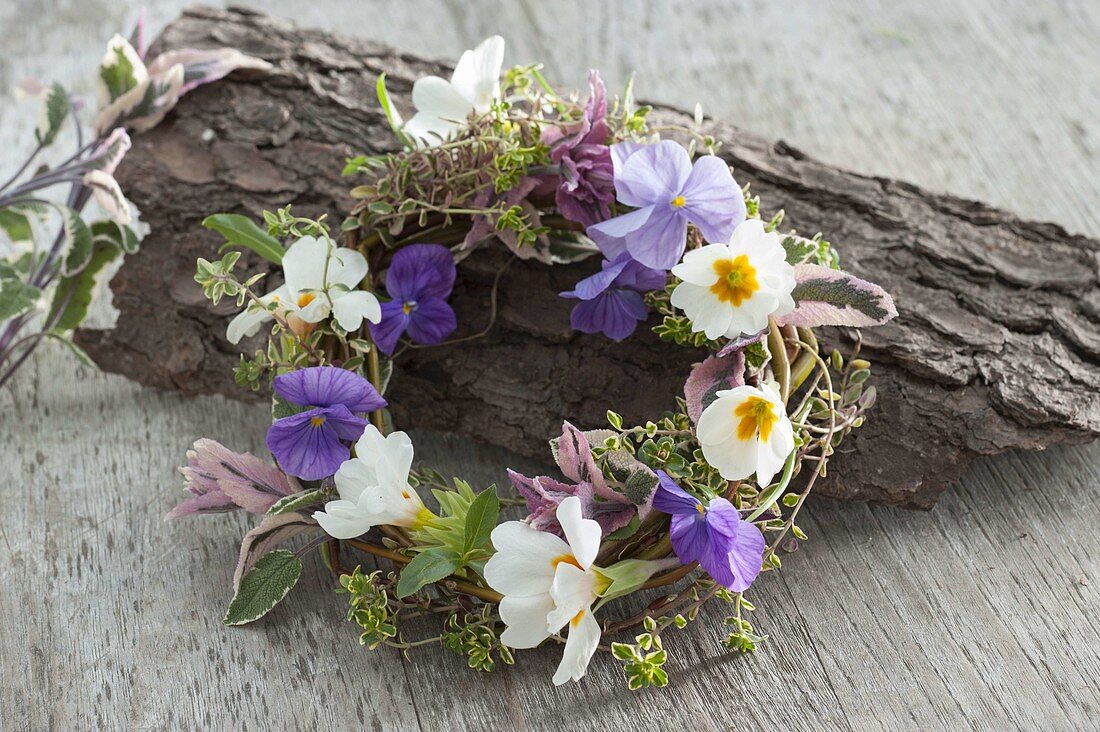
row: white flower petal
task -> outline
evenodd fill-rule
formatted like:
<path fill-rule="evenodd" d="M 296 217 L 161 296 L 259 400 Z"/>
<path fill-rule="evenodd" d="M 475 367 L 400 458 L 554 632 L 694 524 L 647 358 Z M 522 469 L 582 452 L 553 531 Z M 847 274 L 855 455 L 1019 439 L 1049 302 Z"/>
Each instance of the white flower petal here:
<path fill-rule="evenodd" d="M 300 293 L 304 291 L 315 291 L 318 295 L 325 288 L 325 276 L 328 257 L 332 246 L 328 241 L 312 237 L 303 237 L 290 246 L 283 257 L 282 266 L 287 287 L 292 294 L 295 307 Z"/>
<path fill-rule="evenodd" d="M 561 685 L 570 680 L 579 681 L 585 674 L 589 663 L 598 647 L 602 633 L 599 625 L 591 611 L 585 611 L 571 622 L 562 660 L 553 677 L 554 685 Z"/>
<path fill-rule="evenodd" d="M 507 627 L 500 637 L 501 642 L 512 648 L 519 649 L 534 648 L 551 635 L 547 628 L 547 615 L 554 609 L 553 601 L 548 593 L 522 597 L 510 595 L 503 598 L 497 607 L 501 620 Z"/>
<path fill-rule="evenodd" d="M 759 244 L 761 239 L 765 237 L 765 229 L 763 221 L 759 219 L 747 219 L 736 227 L 729 242 L 731 251 L 738 252 L 750 252 Z"/>
<path fill-rule="evenodd" d="M 356 290 L 349 292 L 332 292 L 332 306 L 333 314 L 340 327 L 350 333 L 358 330 L 361 326 L 364 319 L 377 324 L 381 319 L 381 309 L 377 297 L 371 293 L 361 290 Z"/>
<path fill-rule="evenodd" d="M 227 328 L 227 339 L 234 344 L 239 343 L 242 338 L 251 336 L 256 334 L 262 324 L 272 319 L 271 313 L 264 308 L 250 306 L 237 315 L 229 324 Z M 285 285 L 259 299 L 265 305 L 271 302 L 285 301 L 289 295 Z"/>
<path fill-rule="evenodd" d="M 548 593 L 554 578 L 556 568 L 561 558 L 571 556 L 570 548 L 562 539 L 550 533 L 539 531 L 522 522 L 511 521 L 500 524 L 493 531 L 490 538 L 497 551 L 488 561 L 485 567 L 484 578 L 493 589 L 507 596 L 526 597 Z"/>
<path fill-rule="evenodd" d="M 345 247 L 335 247 L 329 260 L 327 283 L 330 288 L 334 285 L 342 285 L 353 291 L 363 280 L 368 272 L 368 264 L 366 259 L 359 251 Z"/>
<path fill-rule="evenodd" d="M 505 45 L 504 39 L 497 34 L 483 41 L 476 49 L 464 52 L 456 65 L 451 80 L 451 84 L 457 92 L 470 101 L 478 112 L 486 112 L 493 100 L 500 96 L 500 86 L 499 81 L 503 64 Z"/>
<path fill-rule="evenodd" d="M 714 268 L 714 261 L 730 257 L 730 251 L 728 246 L 721 244 L 710 244 L 701 248 L 687 252 L 680 263 L 672 268 L 672 273 L 682 281 L 708 288 L 716 282 L 718 276 Z"/>
<path fill-rule="evenodd" d="M 599 549 L 602 531 L 598 523 L 594 520 L 582 518 L 582 508 L 580 499 L 575 496 L 570 496 L 562 501 L 557 508 L 556 515 L 574 556 L 582 569 L 587 570 L 595 559 Z"/>
<path fill-rule="evenodd" d="M 557 632 L 581 612 L 589 609 L 597 596 L 595 575 L 567 562 L 562 562 L 558 564 L 550 591 L 550 595 L 554 603 L 553 611 L 548 614 L 545 620 L 549 632 Z"/>
<path fill-rule="evenodd" d="M 742 480 L 752 475 L 758 469 L 758 441 L 754 439 L 745 441 L 737 439 L 734 433 L 734 438 L 721 443 L 701 445 L 704 457 L 711 466 L 718 470 L 722 477 L 728 480 Z"/>
<path fill-rule="evenodd" d="M 312 516 L 328 534 L 339 539 L 350 539 L 362 535 L 371 529 L 374 525 L 369 514 L 363 510 L 358 504 L 345 500 L 338 500 L 327 503 L 324 510 L 315 512 Z"/>

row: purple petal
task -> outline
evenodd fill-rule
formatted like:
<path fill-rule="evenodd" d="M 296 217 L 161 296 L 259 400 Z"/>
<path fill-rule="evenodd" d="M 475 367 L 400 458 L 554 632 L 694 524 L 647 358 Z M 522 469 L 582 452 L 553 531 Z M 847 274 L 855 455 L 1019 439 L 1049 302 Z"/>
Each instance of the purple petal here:
<path fill-rule="evenodd" d="M 715 498 L 706 509 L 706 522 L 709 528 L 715 554 L 709 562 L 714 565 L 714 572 L 710 566 L 703 565 L 714 579 L 733 591 L 740 592 L 747 588 L 760 573 L 765 545 L 764 537 L 757 526 L 743 519 L 735 507 L 727 499 Z"/>
<path fill-rule="evenodd" d="M 339 404 L 324 408 L 325 425 L 331 428 L 342 441 L 355 442 L 361 437 L 367 425 L 367 420 L 355 415 L 345 405 Z"/>
<path fill-rule="evenodd" d="M 652 214 L 643 225 L 625 235 L 626 246 L 632 257 L 642 264 L 655 269 L 670 269 L 678 263 L 686 247 L 687 221 L 680 211 L 670 206 L 655 207 Z"/>
<path fill-rule="evenodd" d="M 682 190 L 692 172 L 690 157 L 683 146 L 671 140 L 664 140 L 654 144 L 642 146 L 615 168 L 615 182 L 618 200 L 625 205 L 640 207 L 652 205 L 668 205 Z"/>
<path fill-rule="evenodd" d="M 409 315 L 407 331 L 411 339 L 416 343 L 428 345 L 440 343 L 453 333 L 457 326 L 457 321 L 454 311 L 445 300 L 436 298 L 418 300 L 416 306 Z"/>
<path fill-rule="evenodd" d="M 573 291 L 560 293 L 564 297 L 573 297 L 583 300 L 591 300 L 606 290 L 617 279 L 633 260 L 627 252 L 623 252 L 613 260 L 605 260 L 602 265 L 601 271 L 578 282 Z"/>
<path fill-rule="evenodd" d="M 746 207 L 742 191 L 734 180 L 727 164 L 716 156 L 708 155 L 697 159 L 682 193 L 686 201 L 684 209 L 689 221 L 699 228 L 706 241 L 714 243 L 728 243 L 735 227 L 746 219 Z"/>
<path fill-rule="evenodd" d="M 427 297 L 445 299 L 450 296 L 456 276 L 456 269 L 452 255 L 446 247 L 436 244 L 412 244 L 399 249 L 394 255 L 385 279 L 386 290 L 394 300 L 407 301 L 418 301 Z"/>
<path fill-rule="evenodd" d="M 717 583 L 726 587 L 730 587 L 737 584 L 737 579 L 730 562 L 730 557 L 732 540 L 724 535 L 708 530 L 706 534 L 706 544 L 696 560 L 700 565 Z M 706 526 L 706 522 L 700 521 L 700 525 Z"/>
<path fill-rule="evenodd" d="M 731 570 L 735 576 L 735 582 L 725 586 L 736 592 L 741 592 L 748 588 L 760 573 L 762 568 L 762 563 L 766 542 L 761 531 L 756 525 L 742 520 L 729 553 L 729 561 Z"/>
<path fill-rule="evenodd" d="M 592 300 L 578 302 L 571 312 L 571 326 L 575 330 L 586 333 L 602 333 L 613 340 L 620 341 L 626 339 L 636 330 L 638 323 L 644 321 L 649 315 L 641 295 L 630 290 L 616 289 L 601 294 Z"/>
<path fill-rule="evenodd" d="M 631 289 L 640 292 L 648 292 L 664 288 L 667 283 L 668 277 L 665 270 L 651 268 L 635 260 L 631 260 L 616 279 L 615 284 L 620 287 Z"/>
<path fill-rule="evenodd" d="M 712 544 L 708 529 L 702 515 L 696 512 L 692 514 L 673 514 L 670 523 L 670 539 L 675 553 L 682 563 L 703 562 L 704 558 L 709 556 L 712 552 Z"/>
<path fill-rule="evenodd" d="M 369 327 L 372 339 L 382 352 L 388 355 L 392 355 L 398 341 L 409 325 L 409 315 L 404 312 L 404 302 L 397 300 L 392 300 L 381 304 L 382 319 L 379 323 L 370 323 Z"/>
<path fill-rule="evenodd" d="M 267 446 L 286 472 L 306 480 L 317 480 L 334 474 L 341 464 L 350 458 L 350 448 L 341 441 L 338 429 L 346 435 L 349 431 L 345 418 L 339 418 L 340 428 L 334 428 L 329 422 L 327 409 L 312 409 L 275 421 L 270 427 L 267 436 Z"/>
<path fill-rule="evenodd" d="M 701 504 L 699 500 L 685 491 L 663 470 L 657 470 L 659 485 L 652 502 L 654 508 L 668 514 L 677 515 L 698 515 Z"/>
<path fill-rule="evenodd" d="M 274 391 L 281 397 L 290 403 L 302 406 L 323 407 L 340 404 L 352 412 L 364 412 L 377 410 L 386 406 L 386 402 L 369 381 L 357 373 L 337 367 L 309 367 L 277 376 L 274 380 Z"/>

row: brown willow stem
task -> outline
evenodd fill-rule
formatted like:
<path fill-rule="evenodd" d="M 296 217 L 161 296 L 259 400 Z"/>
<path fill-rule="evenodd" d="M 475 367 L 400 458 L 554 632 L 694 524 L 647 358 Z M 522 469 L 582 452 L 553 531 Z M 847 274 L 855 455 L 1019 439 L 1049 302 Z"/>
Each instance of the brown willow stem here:
<path fill-rule="evenodd" d="M 498 603 L 503 599 L 503 595 L 487 588 L 483 588 L 460 578 L 451 576 L 434 584 L 442 584 L 446 587 L 452 587 L 460 593 L 473 596 L 487 602 Z M 396 551 L 385 548 L 360 539 L 349 539 L 346 543 L 351 546 L 376 556 L 381 557 L 402 565 L 410 563 L 413 558 Z"/>
<path fill-rule="evenodd" d="M 657 575 L 641 585 L 638 589 L 643 590 L 657 588 L 674 584 L 685 577 L 698 567 L 697 562 L 692 562 L 661 575 Z"/>

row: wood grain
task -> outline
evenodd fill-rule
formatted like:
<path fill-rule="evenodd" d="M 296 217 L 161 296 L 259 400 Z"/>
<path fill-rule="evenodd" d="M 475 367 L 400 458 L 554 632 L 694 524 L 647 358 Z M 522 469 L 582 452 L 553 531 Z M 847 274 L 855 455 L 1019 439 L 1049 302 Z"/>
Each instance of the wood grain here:
<path fill-rule="evenodd" d="M 1100 714 L 1100 627 L 1098 621 L 1100 449 L 1079 447 L 1001 456 L 972 465 L 932 513 L 814 501 L 805 526 L 812 540 L 754 589 L 759 628 L 774 636 L 753 658 L 723 656 L 715 641 L 721 631 L 716 612 L 670 640 L 674 685 L 664 692 L 629 695 L 612 663 L 601 658 L 581 685 L 556 689 L 548 682 L 557 651 L 524 652 L 521 665 L 492 676 L 473 675 L 451 654 L 402 662 L 396 653 L 362 651 L 316 560 L 285 606 L 254 628 L 228 630 L 219 625 L 243 521 L 230 517 L 166 526 L 159 520 L 180 494 L 174 468 L 190 440 L 209 435 L 241 449 L 261 450 L 266 411 L 214 397 L 186 399 L 74 366 L 59 349 L 46 348 L 0 397 L 0 513 L 7 518 L 0 527 L 0 729 L 473 729 L 594 730 L 638 727 L 640 704 L 653 711 L 645 727 L 702 729 L 1089 729 Z M 1095 140 L 1100 133 L 1093 81 L 1098 63 L 1096 8 L 1087 3 L 846 4 L 780 2 L 766 5 L 623 3 L 621 11 L 585 3 L 544 4 L 329 2 L 271 2 L 271 12 L 441 55 L 452 55 L 492 31 L 505 30 L 518 58 L 548 58 L 556 78 L 577 79 L 594 63 L 620 79 L 635 66 L 656 98 L 687 105 L 706 97 L 749 130 L 792 137 L 800 147 L 834 162 L 984 199 L 1098 236 Z M 98 60 L 103 38 L 131 19 L 126 4 L 109 4 L 98 17 L 83 4 L 31 2 L 0 8 L 2 87 L 34 71 L 74 79 Z M 482 484 L 517 462 L 500 454 L 416 434 L 417 448 Z M 0 159 L 4 168 L 29 139 L 28 110 L 0 104 Z M 155 5 L 154 16 L 169 21 L 181 4 Z"/>

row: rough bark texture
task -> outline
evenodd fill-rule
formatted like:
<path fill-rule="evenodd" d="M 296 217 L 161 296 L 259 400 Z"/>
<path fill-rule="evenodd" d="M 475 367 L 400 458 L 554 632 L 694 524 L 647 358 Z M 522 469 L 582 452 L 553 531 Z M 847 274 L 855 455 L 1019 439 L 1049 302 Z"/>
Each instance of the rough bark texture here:
<path fill-rule="evenodd" d="M 727 124 L 711 123 L 709 131 L 718 138 L 739 182 L 750 182 L 769 211 L 785 208 L 789 224 L 808 234 L 822 229 L 840 248 L 846 268 L 888 287 L 898 302 L 900 317 L 890 325 L 864 332 L 864 351 L 875 364 L 878 407 L 832 463 L 823 494 L 929 508 L 970 458 L 1014 448 L 1038 449 L 1052 443 L 1088 440 L 1100 433 L 1100 296 L 1096 241 L 1069 235 L 1059 226 L 1029 222 L 979 203 L 931 193 L 902 182 L 856 175 L 814 161 L 788 145 L 749 135 Z M 394 142 L 374 99 L 374 79 L 385 70 L 394 96 L 406 98 L 414 78 L 446 67 L 370 42 L 310 31 L 262 15 L 201 9 L 189 12 L 167 29 L 154 48 L 231 45 L 275 63 L 278 71 L 261 78 L 241 75 L 188 94 L 163 125 L 137 138 L 118 176 L 153 230 L 111 283 L 120 319 L 115 330 L 81 332 L 78 340 L 104 368 L 165 389 L 242 396 L 229 374 L 239 352 L 223 338 L 231 304 L 212 312 L 192 280 L 194 258 L 209 255 L 220 239 L 198 225 L 207 212 L 233 211 L 251 214 L 291 202 L 302 214 L 339 216 L 351 206 L 338 168 L 347 154 L 392 150 Z M 633 421 L 668 409 L 697 355 L 660 342 L 645 331 L 623 345 L 569 331 L 569 303 L 555 296 L 596 266 L 591 263 L 553 269 L 516 261 L 502 279 L 496 325 L 487 337 L 464 344 L 409 352 L 399 364 L 391 395 L 399 423 L 454 431 L 545 459 L 545 441 L 567 419 L 588 427 L 602 424 L 604 411 L 612 406 Z M 492 277 L 507 259 L 501 254 L 481 254 L 461 265 L 454 301 L 463 333 L 477 332 L 486 324 Z M 685 121 L 686 114 L 660 109 L 663 121 Z M 260 261 L 246 261 L 250 272 L 264 267 Z"/>

